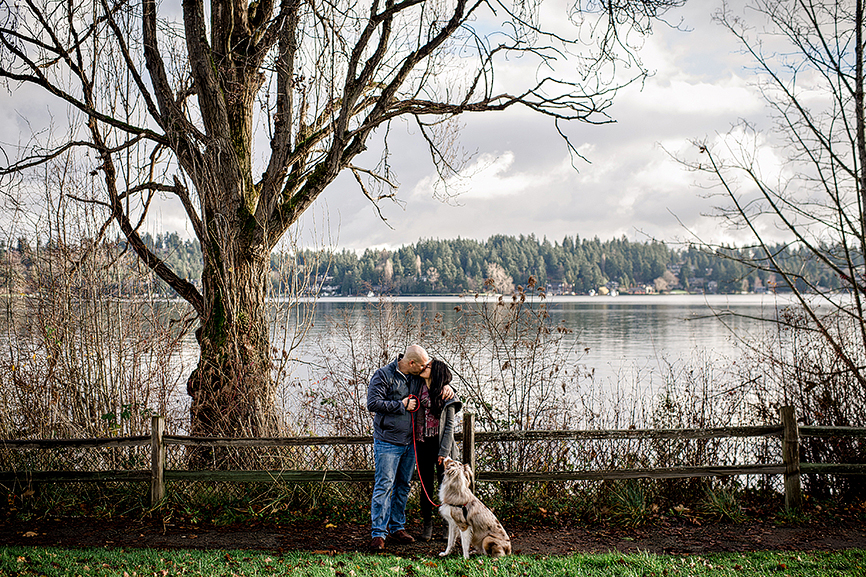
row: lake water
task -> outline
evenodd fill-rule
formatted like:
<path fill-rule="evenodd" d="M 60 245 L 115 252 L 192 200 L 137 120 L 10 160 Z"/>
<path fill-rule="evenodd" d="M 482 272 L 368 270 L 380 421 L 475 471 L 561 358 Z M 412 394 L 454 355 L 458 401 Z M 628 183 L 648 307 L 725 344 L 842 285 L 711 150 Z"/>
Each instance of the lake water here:
<path fill-rule="evenodd" d="M 664 382 L 669 367 L 705 366 L 728 367 L 743 355 L 736 338 L 744 336 L 761 343 L 763 331 L 773 328 L 759 319 L 774 319 L 781 308 L 791 303 L 788 298 L 771 295 L 649 295 L 645 296 L 552 297 L 545 302 L 553 324 L 567 326 L 565 349 L 577 352 L 571 356 L 545 354 L 538 373 L 517 373 L 516 368 L 532 367 L 525 357 L 513 358 L 510 382 L 533 386 L 544 380 L 536 377 L 555 364 L 564 365 L 564 372 L 556 376 L 557 386 L 576 385 L 569 394 L 582 395 L 587 388 L 598 398 L 615 399 L 620 391 L 649 400 Z M 377 299 L 320 298 L 313 309 L 310 327 L 281 374 L 278 393 L 283 406 L 292 412 L 297 407 L 323 407 L 330 386 L 352 388 L 350 393 L 362 413 L 369 375 L 382 362 L 374 341 L 362 341 L 366 324 L 379 322 L 377 308 L 402 308 L 411 304 L 415 318 L 440 317 L 445 334 L 464 318 L 454 308 L 466 307 L 475 300 L 455 297 L 409 297 L 388 299 L 383 306 Z M 111 401 L 120 404 L 142 392 L 125 388 L 145 382 L 180 431 L 187 419 L 189 402 L 185 384 L 198 359 L 198 346 L 189 330 L 177 358 L 172 348 L 169 357 L 154 350 L 146 330 L 113 308 L 106 318 L 105 335 L 90 335 L 83 326 L 68 359 L 73 369 L 89 377 L 82 380 L 91 388 L 86 396 L 117 394 Z M 482 402 L 489 388 L 506 381 L 503 357 L 495 357 L 482 341 L 466 342 L 462 358 L 447 348 L 444 340 L 430 351 L 451 364 L 462 391 L 474 385 Z M 294 334 L 292 314 L 304 309 L 276 304 L 278 322 L 273 323 L 272 345 L 277 349 L 290 348 L 283 343 Z M 27 378 L 42 379 L 51 362 L 40 348 L 25 356 L 22 372 Z M 10 352 L 29 351 L 28 324 L 21 320 L 22 333 L 0 333 L 0 343 Z M 353 321 L 351 332 L 356 337 L 354 355 L 344 346 L 345 332 L 334 331 L 335 318 Z M 415 337 L 392 337 L 387 349 L 389 357 Z M 331 356 L 322 357 L 321 345 L 331 345 Z M 167 314 L 172 314 L 176 303 L 166 303 Z M 421 345 L 436 345 L 433 335 L 429 343 L 419 338 Z M 711 382 L 722 384 L 714 371 Z M 119 341 L 135 346 L 112 346 Z M 105 346 L 109 354 L 100 354 Z"/>
<path fill-rule="evenodd" d="M 563 322 L 572 332 L 568 336 L 579 350 L 588 349 L 581 359 L 581 364 L 601 383 L 613 380 L 629 380 L 635 372 L 653 372 L 665 360 L 672 362 L 692 357 L 697 353 L 706 358 L 723 361 L 736 359 L 742 354 L 737 345 L 738 337 L 758 339 L 770 327 L 759 319 L 774 319 L 779 308 L 790 304 L 789 297 L 768 295 L 658 295 L 636 296 L 558 296 L 547 299 L 551 319 L 556 323 Z M 364 309 L 377 300 L 358 298 L 323 298 L 318 301 L 306 342 L 308 346 L 317 346 L 322 340 L 331 338 L 330 325 L 335 317 L 345 313 L 362 322 Z M 419 316 L 441 314 L 446 326 L 458 319 L 454 307 L 473 300 L 459 297 L 404 297 L 390 300 L 395 303 L 414 306 Z M 301 358 L 310 353 L 308 349 L 301 348 Z"/>

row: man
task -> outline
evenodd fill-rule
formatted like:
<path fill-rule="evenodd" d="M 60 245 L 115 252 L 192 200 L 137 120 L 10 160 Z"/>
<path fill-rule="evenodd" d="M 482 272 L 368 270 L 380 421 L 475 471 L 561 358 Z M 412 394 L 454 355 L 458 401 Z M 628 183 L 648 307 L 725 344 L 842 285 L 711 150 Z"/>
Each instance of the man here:
<path fill-rule="evenodd" d="M 422 382 L 418 375 L 426 369 L 430 362 L 427 352 L 420 346 L 414 344 L 407 347 L 404 354 L 388 365 L 377 370 L 372 377 L 368 388 L 367 409 L 373 413 L 375 479 L 371 503 L 372 535 L 371 550 L 376 553 L 384 550 L 386 536 L 389 541 L 401 544 L 411 543 L 415 539 L 405 531 L 406 514 L 405 510 L 415 463 L 411 412 L 416 410 Z M 449 389 L 442 394 L 453 396 L 453 391 Z"/>

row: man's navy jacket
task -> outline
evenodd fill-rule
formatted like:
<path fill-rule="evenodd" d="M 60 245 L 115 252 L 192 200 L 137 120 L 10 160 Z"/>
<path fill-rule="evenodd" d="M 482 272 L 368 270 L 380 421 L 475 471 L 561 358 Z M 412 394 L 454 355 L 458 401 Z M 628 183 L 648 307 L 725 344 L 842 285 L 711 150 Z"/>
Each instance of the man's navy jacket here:
<path fill-rule="evenodd" d="M 412 421 L 411 416 L 401 400 L 411 394 L 419 397 L 422 382 L 419 376 L 405 375 L 398 371 L 398 363 L 402 356 L 401 354 L 395 361 L 377 370 L 372 377 L 368 387 L 367 400 L 367 409 L 374 414 L 373 425 L 373 433 L 374 439 L 397 445 L 409 445 L 412 441 Z"/>

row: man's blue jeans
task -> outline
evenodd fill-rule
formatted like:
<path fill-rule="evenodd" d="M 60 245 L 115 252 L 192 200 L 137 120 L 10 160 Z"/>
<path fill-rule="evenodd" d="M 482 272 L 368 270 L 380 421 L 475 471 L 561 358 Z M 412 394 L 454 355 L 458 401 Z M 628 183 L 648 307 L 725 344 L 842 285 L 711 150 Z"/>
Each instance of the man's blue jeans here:
<path fill-rule="evenodd" d="M 405 508 L 410 490 L 410 482 L 415 465 L 413 445 L 401 446 L 374 439 L 375 482 L 373 490 L 371 507 L 372 529 L 372 538 L 380 537 L 384 538 L 389 534 L 404 529 L 406 520 Z"/>

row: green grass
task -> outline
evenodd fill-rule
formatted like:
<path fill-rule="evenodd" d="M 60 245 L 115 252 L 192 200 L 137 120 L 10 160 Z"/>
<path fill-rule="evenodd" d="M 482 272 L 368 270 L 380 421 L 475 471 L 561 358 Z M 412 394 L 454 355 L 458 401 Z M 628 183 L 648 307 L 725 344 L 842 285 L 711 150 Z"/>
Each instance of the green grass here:
<path fill-rule="evenodd" d="M 85 575 L 129 577 L 183 575 L 255 577 L 273 575 L 287 575 L 308 577 L 421 576 L 440 577 L 564 576 L 607 577 L 695 576 L 780 577 L 866 576 L 866 550 L 809 553 L 789 552 L 732 553 L 697 556 L 668 556 L 645 553 L 622 555 L 617 553 L 558 556 L 512 556 L 494 560 L 483 557 L 474 557 L 468 561 L 454 555 L 444 560 L 437 557 L 406 558 L 390 555 L 347 554 L 334 556 L 296 552 L 281 554 L 257 551 L 118 549 L 70 549 L 35 547 L 0 547 L 0 576 L 36 575 L 55 576 Z"/>

